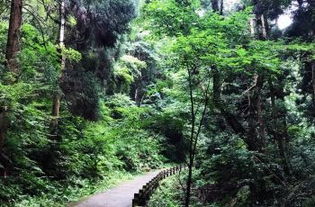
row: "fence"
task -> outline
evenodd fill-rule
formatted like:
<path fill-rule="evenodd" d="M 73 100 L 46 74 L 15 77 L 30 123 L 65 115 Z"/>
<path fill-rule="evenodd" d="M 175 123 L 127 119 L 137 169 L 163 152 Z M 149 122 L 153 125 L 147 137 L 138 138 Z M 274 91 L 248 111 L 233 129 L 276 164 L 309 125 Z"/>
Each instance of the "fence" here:
<path fill-rule="evenodd" d="M 173 175 L 178 172 L 185 168 L 185 167 L 181 165 L 179 166 L 173 167 L 162 171 L 156 176 L 146 184 L 139 190 L 139 193 L 135 193 L 134 195 L 134 199 L 132 201 L 132 207 L 140 206 L 141 207 L 146 206 L 151 196 L 155 190 L 159 185 L 159 182 L 165 178 L 169 176 Z"/>

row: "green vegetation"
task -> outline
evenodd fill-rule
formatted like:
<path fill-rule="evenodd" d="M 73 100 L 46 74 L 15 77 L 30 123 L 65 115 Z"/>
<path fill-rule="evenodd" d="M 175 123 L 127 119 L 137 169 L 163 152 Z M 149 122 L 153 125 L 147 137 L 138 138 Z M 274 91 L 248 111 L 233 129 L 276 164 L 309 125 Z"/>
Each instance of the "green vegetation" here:
<path fill-rule="evenodd" d="M 148 204 L 148 207 L 161 207 L 165 206 L 172 207 L 178 207 L 182 206 L 180 200 L 182 199 L 181 197 L 181 193 L 180 184 L 177 182 L 179 178 L 176 176 L 177 177 L 172 177 L 162 181 L 159 187 L 156 191 L 152 196 Z"/>
<path fill-rule="evenodd" d="M 150 201 L 150 207 L 166 206 L 257 207 L 314 207 L 315 193 L 315 47 L 314 41 L 315 27 L 315 5 L 313 0 L 268 0 L 264 1 L 250 0 L 231 1 L 227 0 L 89 0 L 6 0 L 0 2 L 0 206 L 64 206 L 83 197 L 103 190 L 136 174 L 176 163 L 186 163 L 189 169 L 179 176 L 165 180 Z M 288 12 L 292 17 L 292 24 L 281 31 L 277 23 L 278 17 Z"/>
<path fill-rule="evenodd" d="M 114 172 L 108 173 L 106 177 L 100 179 L 96 179 L 92 180 L 79 178 L 80 179 L 73 178 L 69 180 L 67 185 L 61 185 L 61 183 L 55 182 L 48 182 L 45 184 L 50 186 L 45 193 L 41 193 L 35 197 L 29 196 L 21 196 L 18 201 L 14 203 L 14 206 L 21 207 L 26 207 L 24 206 L 33 207 L 43 206 L 52 207 L 62 207 L 68 205 L 72 201 L 76 201 L 80 200 L 85 197 L 96 193 L 105 191 L 114 186 L 133 177 L 133 175 L 129 173 L 118 171 L 112 171 Z"/>

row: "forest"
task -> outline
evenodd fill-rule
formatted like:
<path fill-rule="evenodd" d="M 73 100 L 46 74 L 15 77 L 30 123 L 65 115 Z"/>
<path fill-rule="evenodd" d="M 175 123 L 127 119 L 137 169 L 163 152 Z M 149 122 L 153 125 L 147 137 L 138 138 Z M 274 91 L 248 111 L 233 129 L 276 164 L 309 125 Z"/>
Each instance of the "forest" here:
<path fill-rule="evenodd" d="M 0 207 L 62 207 L 93 194 L 107 190 L 120 183 L 151 171 L 178 165 L 187 166 L 180 174 L 165 179 L 151 197 L 147 207 L 315 207 L 315 0 L 0 0 Z"/>

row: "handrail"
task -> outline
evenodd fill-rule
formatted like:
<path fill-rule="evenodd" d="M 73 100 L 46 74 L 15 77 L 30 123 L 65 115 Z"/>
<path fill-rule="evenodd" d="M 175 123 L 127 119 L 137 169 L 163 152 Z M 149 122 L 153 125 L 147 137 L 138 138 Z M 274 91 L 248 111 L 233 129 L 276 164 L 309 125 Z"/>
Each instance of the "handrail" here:
<path fill-rule="evenodd" d="M 139 190 L 139 193 L 135 193 L 132 202 L 132 207 L 142 207 L 146 206 L 151 196 L 155 190 L 159 185 L 159 182 L 169 176 L 173 175 L 181 170 L 187 168 L 182 165 L 178 165 L 180 166 L 173 167 L 162 171 L 142 187 L 143 188 Z"/>

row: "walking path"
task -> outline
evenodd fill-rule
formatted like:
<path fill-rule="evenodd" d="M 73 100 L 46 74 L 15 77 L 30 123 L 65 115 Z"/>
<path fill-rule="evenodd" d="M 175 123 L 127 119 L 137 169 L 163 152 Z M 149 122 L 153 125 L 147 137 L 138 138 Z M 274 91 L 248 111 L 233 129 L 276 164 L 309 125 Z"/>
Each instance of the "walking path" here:
<path fill-rule="evenodd" d="M 94 195 L 84 200 L 74 204 L 73 204 L 68 207 L 131 207 L 132 205 L 132 201 L 134 194 L 138 192 L 142 187 L 144 185 L 156 176 L 160 171 L 153 171 L 141 176 L 136 177 L 134 180 L 128 181 L 117 186 L 105 192 Z"/>

